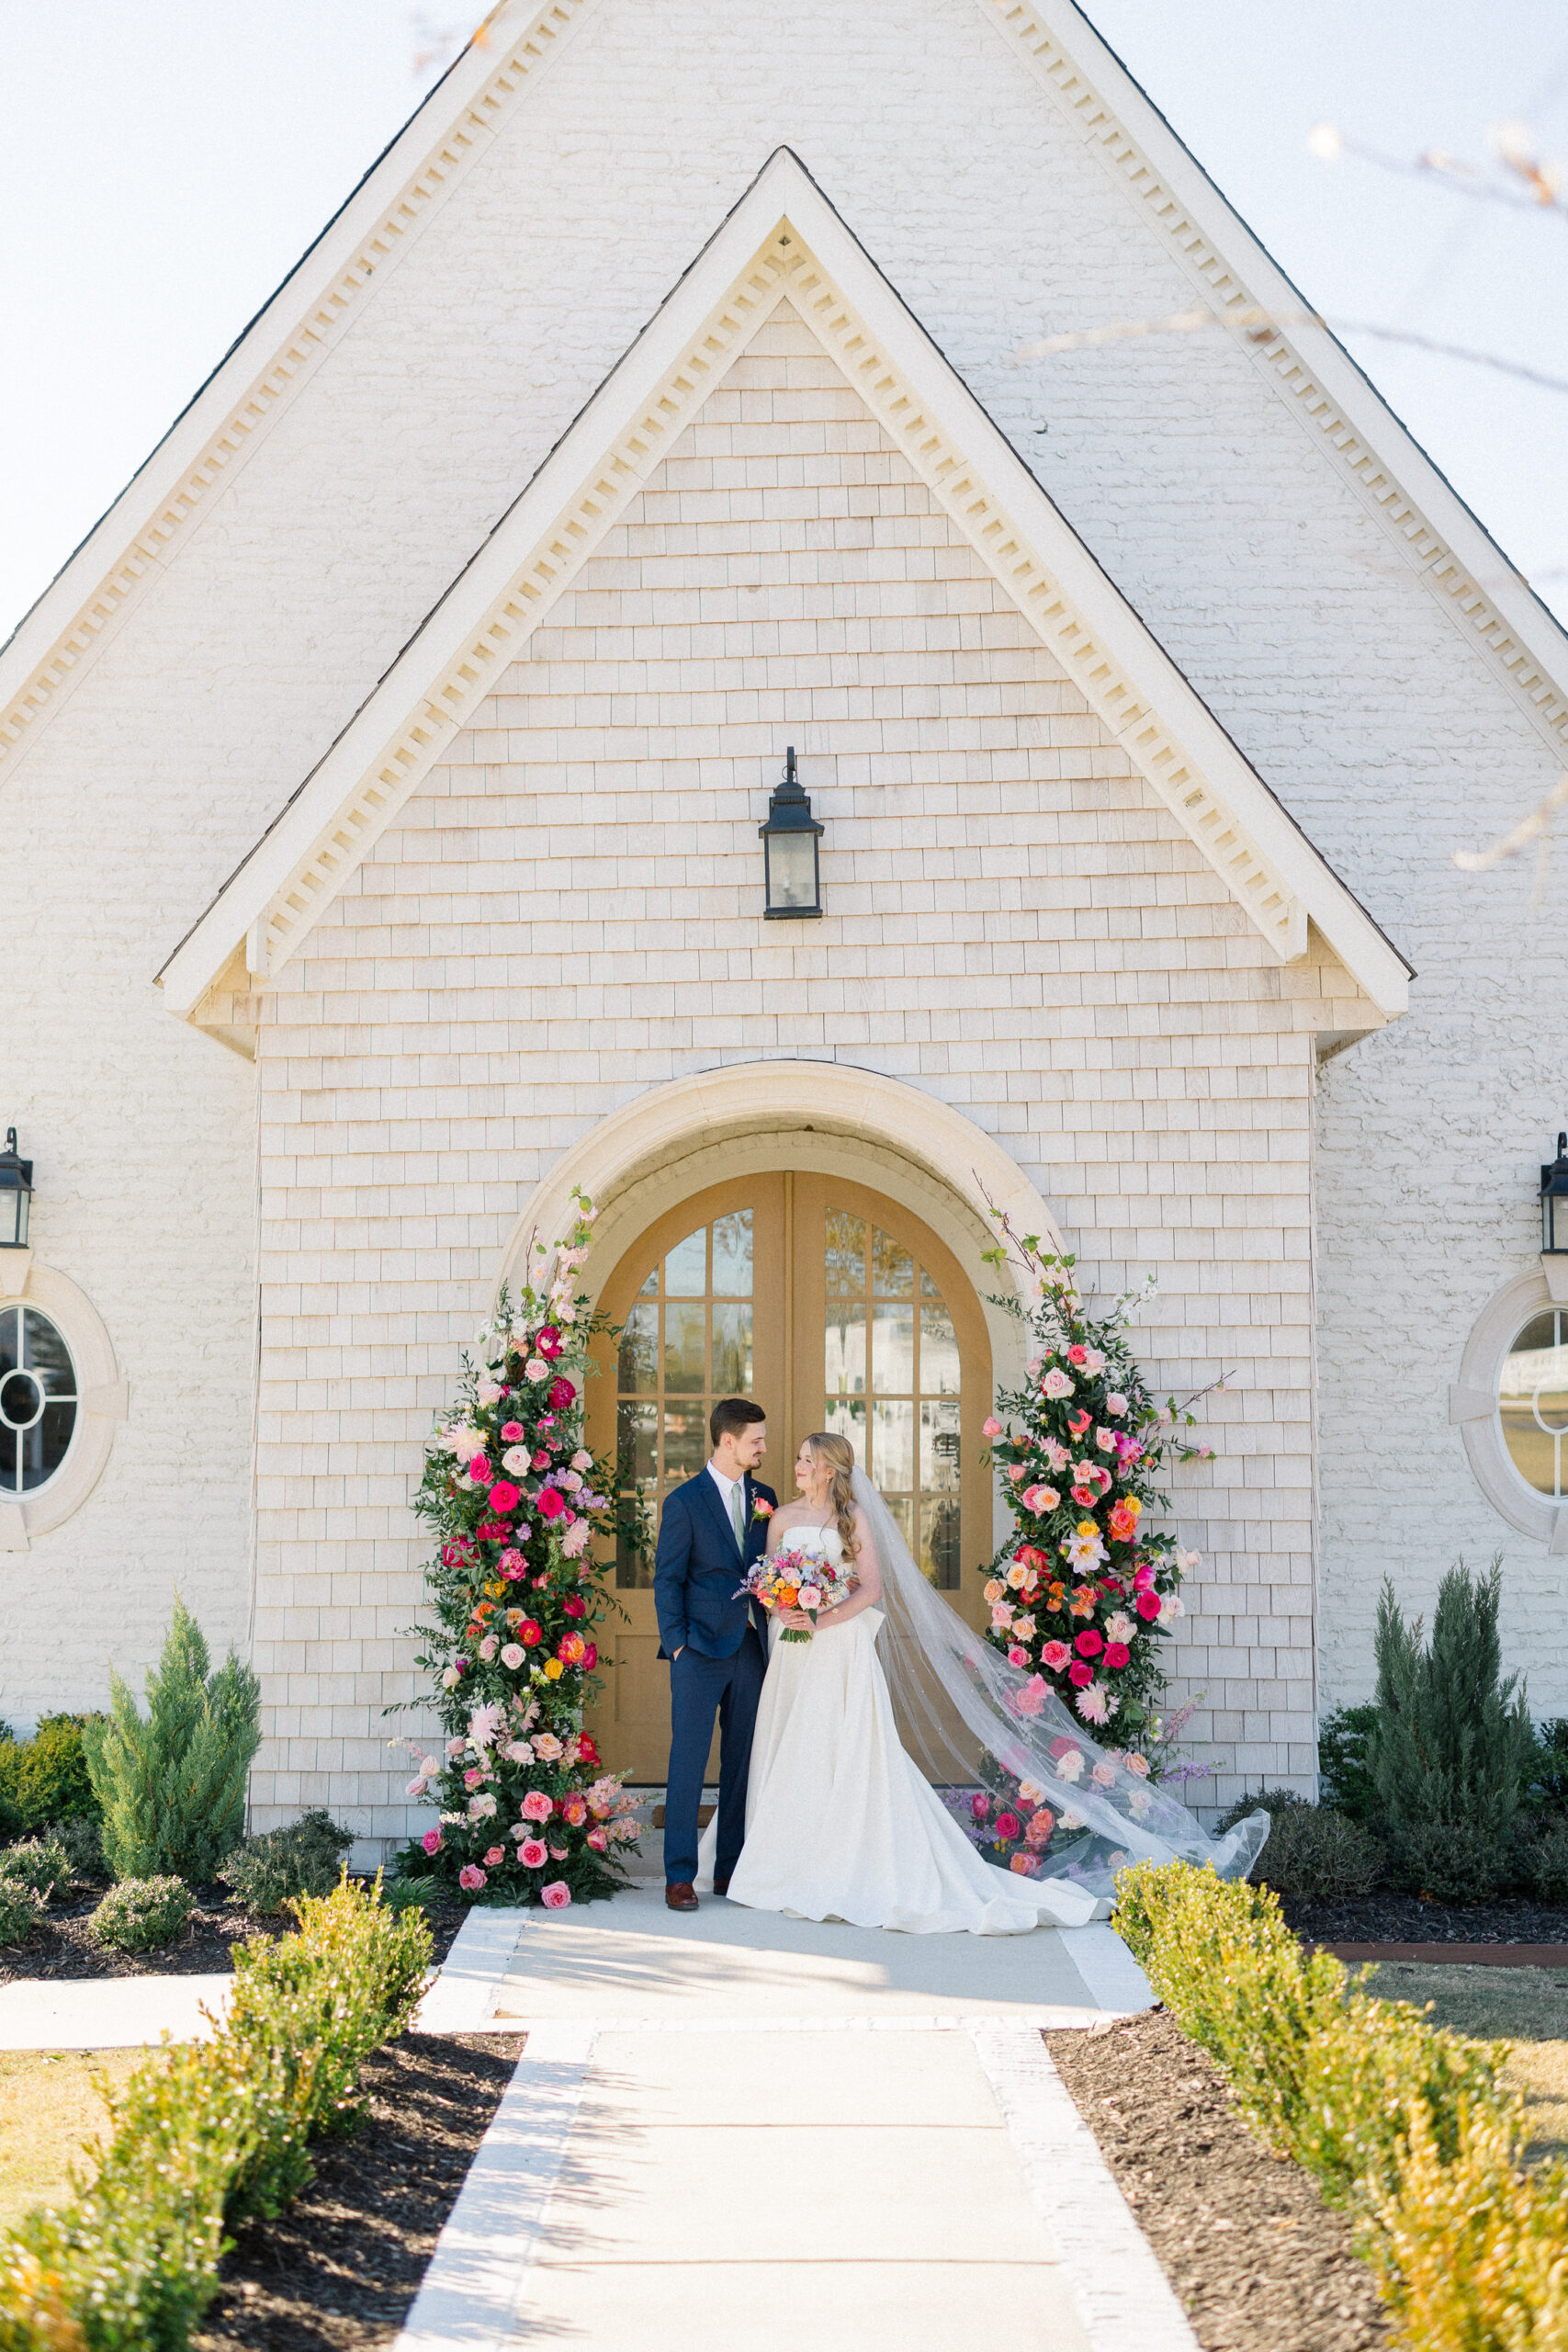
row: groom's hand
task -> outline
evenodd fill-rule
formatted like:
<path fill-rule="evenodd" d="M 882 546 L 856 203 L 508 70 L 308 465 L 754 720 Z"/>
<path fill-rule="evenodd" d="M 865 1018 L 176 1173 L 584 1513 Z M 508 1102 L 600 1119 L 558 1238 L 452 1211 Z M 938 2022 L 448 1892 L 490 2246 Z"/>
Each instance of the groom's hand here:
<path fill-rule="evenodd" d="M 675 1662 L 683 1652 L 685 1645 L 682 1645 L 672 1655 L 671 1663 Z"/>

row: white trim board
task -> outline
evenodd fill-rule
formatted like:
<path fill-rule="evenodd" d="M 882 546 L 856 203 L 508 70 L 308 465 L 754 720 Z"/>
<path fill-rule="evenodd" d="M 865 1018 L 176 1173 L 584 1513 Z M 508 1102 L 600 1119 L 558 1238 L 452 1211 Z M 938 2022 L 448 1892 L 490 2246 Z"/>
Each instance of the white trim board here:
<path fill-rule="evenodd" d="M 787 299 L 1127 756 L 1204 857 L 1281 964 L 1305 956 L 1310 920 L 1385 1018 L 1404 1010 L 1409 967 L 1312 845 L 1109 578 L 792 153 L 779 149 L 350 723 L 157 976 L 170 1010 L 188 1019 L 242 948 L 254 988 L 274 981 L 368 848 L 478 711 L 482 701 L 778 304 Z"/>

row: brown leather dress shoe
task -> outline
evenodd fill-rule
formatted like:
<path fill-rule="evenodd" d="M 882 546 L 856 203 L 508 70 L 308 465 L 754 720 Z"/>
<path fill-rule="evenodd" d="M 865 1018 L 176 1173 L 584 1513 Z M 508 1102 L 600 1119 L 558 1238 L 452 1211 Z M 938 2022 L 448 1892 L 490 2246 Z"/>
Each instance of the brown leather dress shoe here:
<path fill-rule="evenodd" d="M 730 1883 L 728 1878 L 720 1879 L 715 1878 L 713 1891 L 716 1895 L 722 1897 L 728 1895 Z"/>
<path fill-rule="evenodd" d="M 666 1884 L 666 1906 L 673 1911 L 685 1912 L 695 1912 L 699 1907 L 698 1899 L 692 1883 L 688 1882 Z"/>

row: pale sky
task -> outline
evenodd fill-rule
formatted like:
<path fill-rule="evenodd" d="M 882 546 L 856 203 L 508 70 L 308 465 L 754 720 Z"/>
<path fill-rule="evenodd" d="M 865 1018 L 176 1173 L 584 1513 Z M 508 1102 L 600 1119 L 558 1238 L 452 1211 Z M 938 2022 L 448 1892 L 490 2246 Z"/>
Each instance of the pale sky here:
<path fill-rule="evenodd" d="M 0 639 L 9 632 L 423 95 L 478 9 L 368 0 L 0 0 L 0 78 L 7 119 L 0 156 L 0 287 L 7 351 L 0 379 Z M 1568 159 L 1568 11 L 1552 0 L 1088 0 L 1090 17 L 1305 296 L 1332 321 L 1367 322 L 1480 350 L 1568 381 L 1568 215 L 1483 203 L 1428 175 L 1402 177 L 1350 157 L 1325 165 L 1306 151 L 1312 126 L 1331 119 L 1350 141 L 1409 161 L 1434 146 L 1490 168 L 1493 127 L 1523 120 L 1546 157 Z M 1568 619 L 1568 396 L 1468 363 L 1347 333 L 1355 356 L 1513 560 Z M 1046 333 L 1104 322 L 1089 302 L 1083 319 L 1052 318 Z"/>

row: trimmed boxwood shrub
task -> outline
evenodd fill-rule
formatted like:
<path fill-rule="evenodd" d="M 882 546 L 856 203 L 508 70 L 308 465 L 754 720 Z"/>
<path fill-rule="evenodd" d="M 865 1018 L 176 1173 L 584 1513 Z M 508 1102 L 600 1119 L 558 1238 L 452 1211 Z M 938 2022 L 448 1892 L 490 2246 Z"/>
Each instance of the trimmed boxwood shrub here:
<path fill-rule="evenodd" d="M 113 1949 L 134 1952 L 146 1950 L 169 1942 L 186 1922 L 195 1904 L 189 1889 L 177 1878 L 168 1876 L 140 1880 L 125 1880 L 113 1886 L 89 1917 L 88 1928 L 95 1939 Z"/>
<path fill-rule="evenodd" d="M 14 1837 L 74 1818 L 97 1818 L 99 1808 L 87 1767 L 84 1742 L 88 1726 L 104 1721 L 100 1716 L 63 1713 L 42 1718 L 32 1739 L 20 1742 L 8 1736 L 0 1740 L 0 1832 Z"/>
<path fill-rule="evenodd" d="M 0 1946 L 11 1946 L 24 1941 L 44 1914 L 44 1900 L 23 1880 L 0 1879 Z"/>
<path fill-rule="evenodd" d="M 309 1811 L 292 1825 L 246 1839 L 220 1868 L 219 1874 L 248 1909 L 260 1914 L 276 1914 L 296 1896 L 326 1896 L 337 1883 L 343 1858 L 353 1845 L 353 1834 L 338 1826 L 324 1809 Z"/>

